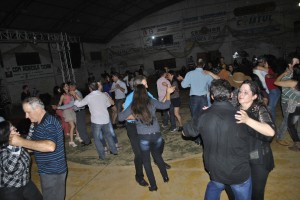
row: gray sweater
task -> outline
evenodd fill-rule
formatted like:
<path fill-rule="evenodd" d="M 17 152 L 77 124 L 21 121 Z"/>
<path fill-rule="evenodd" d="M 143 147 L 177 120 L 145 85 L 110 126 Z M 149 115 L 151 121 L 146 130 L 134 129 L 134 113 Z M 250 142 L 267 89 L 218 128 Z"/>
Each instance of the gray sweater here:
<path fill-rule="evenodd" d="M 157 100 L 151 99 L 151 101 L 150 112 L 153 118 L 153 124 L 149 125 L 144 124 L 139 120 L 137 120 L 135 121 L 137 129 L 138 134 L 149 134 L 157 132 L 160 132 L 160 128 L 156 115 L 156 109 L 164 110 L 169 108 L 170 106 L 170 101 L 160 102 Z M 129 115 L 133 114 L 131 107 L 130 105 L 127 109 L 122 112 L 119 113 L 118 116 L 119 121 L 123 121 L 126 120 Z"/>

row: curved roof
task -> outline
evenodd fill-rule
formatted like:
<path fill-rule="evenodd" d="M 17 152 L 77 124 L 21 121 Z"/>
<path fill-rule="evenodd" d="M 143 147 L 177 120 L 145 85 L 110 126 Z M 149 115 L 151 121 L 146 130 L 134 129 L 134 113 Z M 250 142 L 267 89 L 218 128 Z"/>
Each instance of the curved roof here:
<path fill-rule="evenodd" d="M 106 43 L 123 30 L 130 25 L 144 17 L 161 9 L 181 1 L 183 0 L 10 0 L 6 1 L 2 1 L 0 8 L 0 29 L 21 30 L 48 33 L 65 33 L 80 37 L 81 41 L 85 42 Z"/>

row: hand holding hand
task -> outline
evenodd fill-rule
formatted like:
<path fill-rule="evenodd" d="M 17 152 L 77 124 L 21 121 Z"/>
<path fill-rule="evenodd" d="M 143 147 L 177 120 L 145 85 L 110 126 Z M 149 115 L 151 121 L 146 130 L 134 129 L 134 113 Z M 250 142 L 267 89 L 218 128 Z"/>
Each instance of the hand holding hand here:
<path fill-rule="evenodd" d="M 235 118 L 237 121 L 237 123 L 244 123 L 246 124 L 250 118 L 249 117 L 247 113 L 245 112 L 247 111 L 241 110 L 239 111 L 237 111 L 236 115 L 235 113 Z"/>
<path fill-rule="evenodd" d="M 25 140 L 19 135 L 21 134 L 10 134 L 9 139 L 9 144 L 13 146 L 22 146 L 21 143 L 22 145 L 22 140 Z"/>

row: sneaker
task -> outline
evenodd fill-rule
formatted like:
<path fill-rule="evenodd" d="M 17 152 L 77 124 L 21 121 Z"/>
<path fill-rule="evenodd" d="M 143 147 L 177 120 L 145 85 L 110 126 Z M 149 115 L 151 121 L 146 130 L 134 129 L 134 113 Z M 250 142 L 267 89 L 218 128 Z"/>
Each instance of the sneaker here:
<path fill-rule="evenodd" d="M 177 131 L 177 128 L 172 128 L 174 129 L 169 129 L 170 132 L 174 132 Z"/>

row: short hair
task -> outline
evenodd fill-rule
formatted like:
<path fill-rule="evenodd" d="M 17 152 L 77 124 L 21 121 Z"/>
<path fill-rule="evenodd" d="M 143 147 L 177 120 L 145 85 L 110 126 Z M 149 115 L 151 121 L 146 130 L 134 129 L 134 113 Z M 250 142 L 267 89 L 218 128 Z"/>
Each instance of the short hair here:
<path fill-rule="evenodd" d="M 88 86 L 92 91 L 94 91 L 98 90 L 98 83 L 94 81 L 92 82 L 90 82 Z"/>
<path fill-rule="evenodd" d="M 217 79 L 212 81 L 210 89 L 210 93 L 213 97 L 215 102 L 216 101 L 220 102 L 225 101 L 229 101 L 229 100 L 231 96 L 231 87 L 230 83 L 226 80 L 221 79 Z"/>
<path fill-rule="evenodd" d="M 22 103 L 22 105 L 27 104 L 29 104 L 30 105 L 32 109 L 37 109 L 35 108 L 39 107 L 43 109 L 45 109 L 44 103 L 37 97 L 28 97 L 30 98 L 26 98 Z"/>
<path fill-rule="evenodd" d="M 142 75 L 138 75 L 134 78 L 133 83 L 134 88 L 138 87 L 136 86 L 143 83 L 142 82 L 142 81 L 147 79 L 146 78 L 146 77 Z"/>
<path fill-rule="evenodd" d="M 118 79 L 120 76 L 120 74 L 116 72 L 111 73 L 111 76 L 116 76 Z"/>

